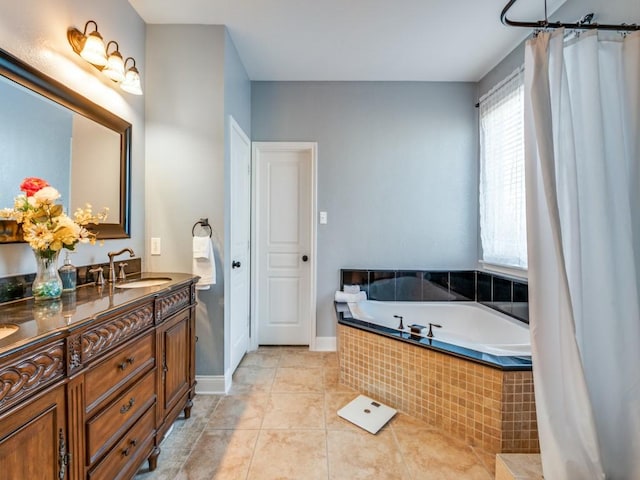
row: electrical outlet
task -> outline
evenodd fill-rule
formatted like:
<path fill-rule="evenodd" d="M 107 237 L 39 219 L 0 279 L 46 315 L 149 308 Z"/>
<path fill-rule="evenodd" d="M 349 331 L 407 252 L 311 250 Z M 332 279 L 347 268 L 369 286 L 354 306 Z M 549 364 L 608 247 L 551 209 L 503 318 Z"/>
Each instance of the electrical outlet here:
<path fill-rule="evenodd" d="M 158 237 L 152 237 L 151 240 L 151 255 L 161 255 L 161 239 Z"/>
<path fill-rule="evenodd" d="M 327 212 L 325 211 L 320 211 L 319 216 L 320 225 L 321 224 L 327 224 L 328 220 Z"/>

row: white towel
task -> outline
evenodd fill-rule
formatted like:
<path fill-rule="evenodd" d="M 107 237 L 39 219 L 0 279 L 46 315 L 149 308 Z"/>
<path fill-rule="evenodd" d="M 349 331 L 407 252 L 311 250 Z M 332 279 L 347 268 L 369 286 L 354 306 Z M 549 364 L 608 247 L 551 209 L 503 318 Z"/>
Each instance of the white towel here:
<path fill-rule="evenodd" d="M 201 277 L 196 286 L 196 290 L 205 290 L 209 289 L 211 285 L 216 283 L 216 271 L 214 251 L 212 241 L 210 237 L 204 237 L 194 236 L 192 245 L 193 253 L 193 260 L 192 273 Z"/>
<path fill-rule="evenodd" d="M 346 285 L 346 283 L 343 287 L 343 292 L 347 293 L 356 294 L 361 291 L 360 286 L 361 285 Z"/>
<path fill-rule="evenodd" d="M 366 292 L 362 291 L 355 293 L 347 293 L 340 291 L 335 291 L 335 301 L 339 303 L 354 303 L 366 300 L 367 298 Z"/>

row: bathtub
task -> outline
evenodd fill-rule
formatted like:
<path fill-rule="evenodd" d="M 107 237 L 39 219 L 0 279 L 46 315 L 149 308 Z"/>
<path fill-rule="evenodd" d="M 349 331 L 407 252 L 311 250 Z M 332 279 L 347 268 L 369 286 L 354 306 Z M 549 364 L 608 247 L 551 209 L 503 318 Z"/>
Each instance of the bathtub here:
<path fill-rule="evenodd" d="M 368 300 L 348 304 L 349 314 L 353 319 L 363 322 L 370 328 L 377 326 L 381 328 L 382 333 L 397 332 L 400 338 L 443 346 L 452 345 L 483 354 L 499 357 L 527 357 L 531 355 L 530 339 L 528 325 L 490 308 L 475 302 L 385 302 Z M 411 333 L 409 325 L 417 324 L 427 327 L 419 334 Z M 427 338 L 429 323 L 440 325 L 441 328 L 433 327 L 433 338 Z M 399 319 L 393 316 L 402 316 L 404 329 L 399 329 Z"/>

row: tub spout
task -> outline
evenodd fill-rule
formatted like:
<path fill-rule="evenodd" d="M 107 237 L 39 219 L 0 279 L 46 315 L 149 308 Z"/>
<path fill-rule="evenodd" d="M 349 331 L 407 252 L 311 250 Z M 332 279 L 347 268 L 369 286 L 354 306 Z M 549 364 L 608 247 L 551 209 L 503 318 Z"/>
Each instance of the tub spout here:
<path fill-rule="evenodd" d="M 427 335 L 427 337 L 432 338 L 434 337 L 433 330 L 432 332 L 432 327 L 441 328 L 443 327 L 439 324 L 429 323 L 429 329 Z"/>
<path fill-rule="evenodd" d="M 399 319 L 399 324 L 398 329 L 400 330 L 404 330 L 403 320 L 403 316 L 397 315 L 392 316 Z"/>
<path fill-rule="evenodd" d="M 413 325 L 409 325 L 410 330 L 412 334 L 421 334 L 422 330 L 426 329 L 426 327 L 422 325 L 416 324 L 411 324 Z"/>

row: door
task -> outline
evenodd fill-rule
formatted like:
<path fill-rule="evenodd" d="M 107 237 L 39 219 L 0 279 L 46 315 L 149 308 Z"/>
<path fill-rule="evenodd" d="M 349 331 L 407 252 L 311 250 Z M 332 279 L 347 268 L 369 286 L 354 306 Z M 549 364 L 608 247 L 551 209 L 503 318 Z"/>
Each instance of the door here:
<path fill-rule="evenodd" d="M 234 372 L 247 350 L 249 342 L 250 326 L 250 228 L 251 202 L 251 142 L 232 116 L 230 120 L 230 199 L 230 256 L 231 260 L 230 279 L 230 314 L 229 318 L 230 330 L 230 372 Z"/>
<path fill-rule="evenodd" d="M 168 320 L 158 331 L 158 338 L 162 354 L 162 381 L 161 385 L 162 389 L 160 402 L 163 409 L 162 417 L 165 417 L 183 397 L 190 388 L 190 359 L 191 355 L 189 350 L 190 340 L 190 325 L 191 311 L 187 310 Z"/>
<path fill-rule="evenodd" d="M 10 479 L 68 479 L 66 472 L 68 460 L 67 451 L 68 445 L 66 432 L 65 409 L 66 411 L 64 386 L 58 386 L 36 400 L 28 404 L 0 417 L 0 464 L 2 471 L 1 478 Z"/>
<path fill-rule="evenodd" d="M 255 215 L 255 291 L 254 295 L 258 342 L 262 345 L 308 345 L 312 343 L 311 335 L 315 333 L 315 180 L 316 143 L 306 143 L 272 142 L 274 143 L 254 143 L 255 193 L 254 211 Z"/>

